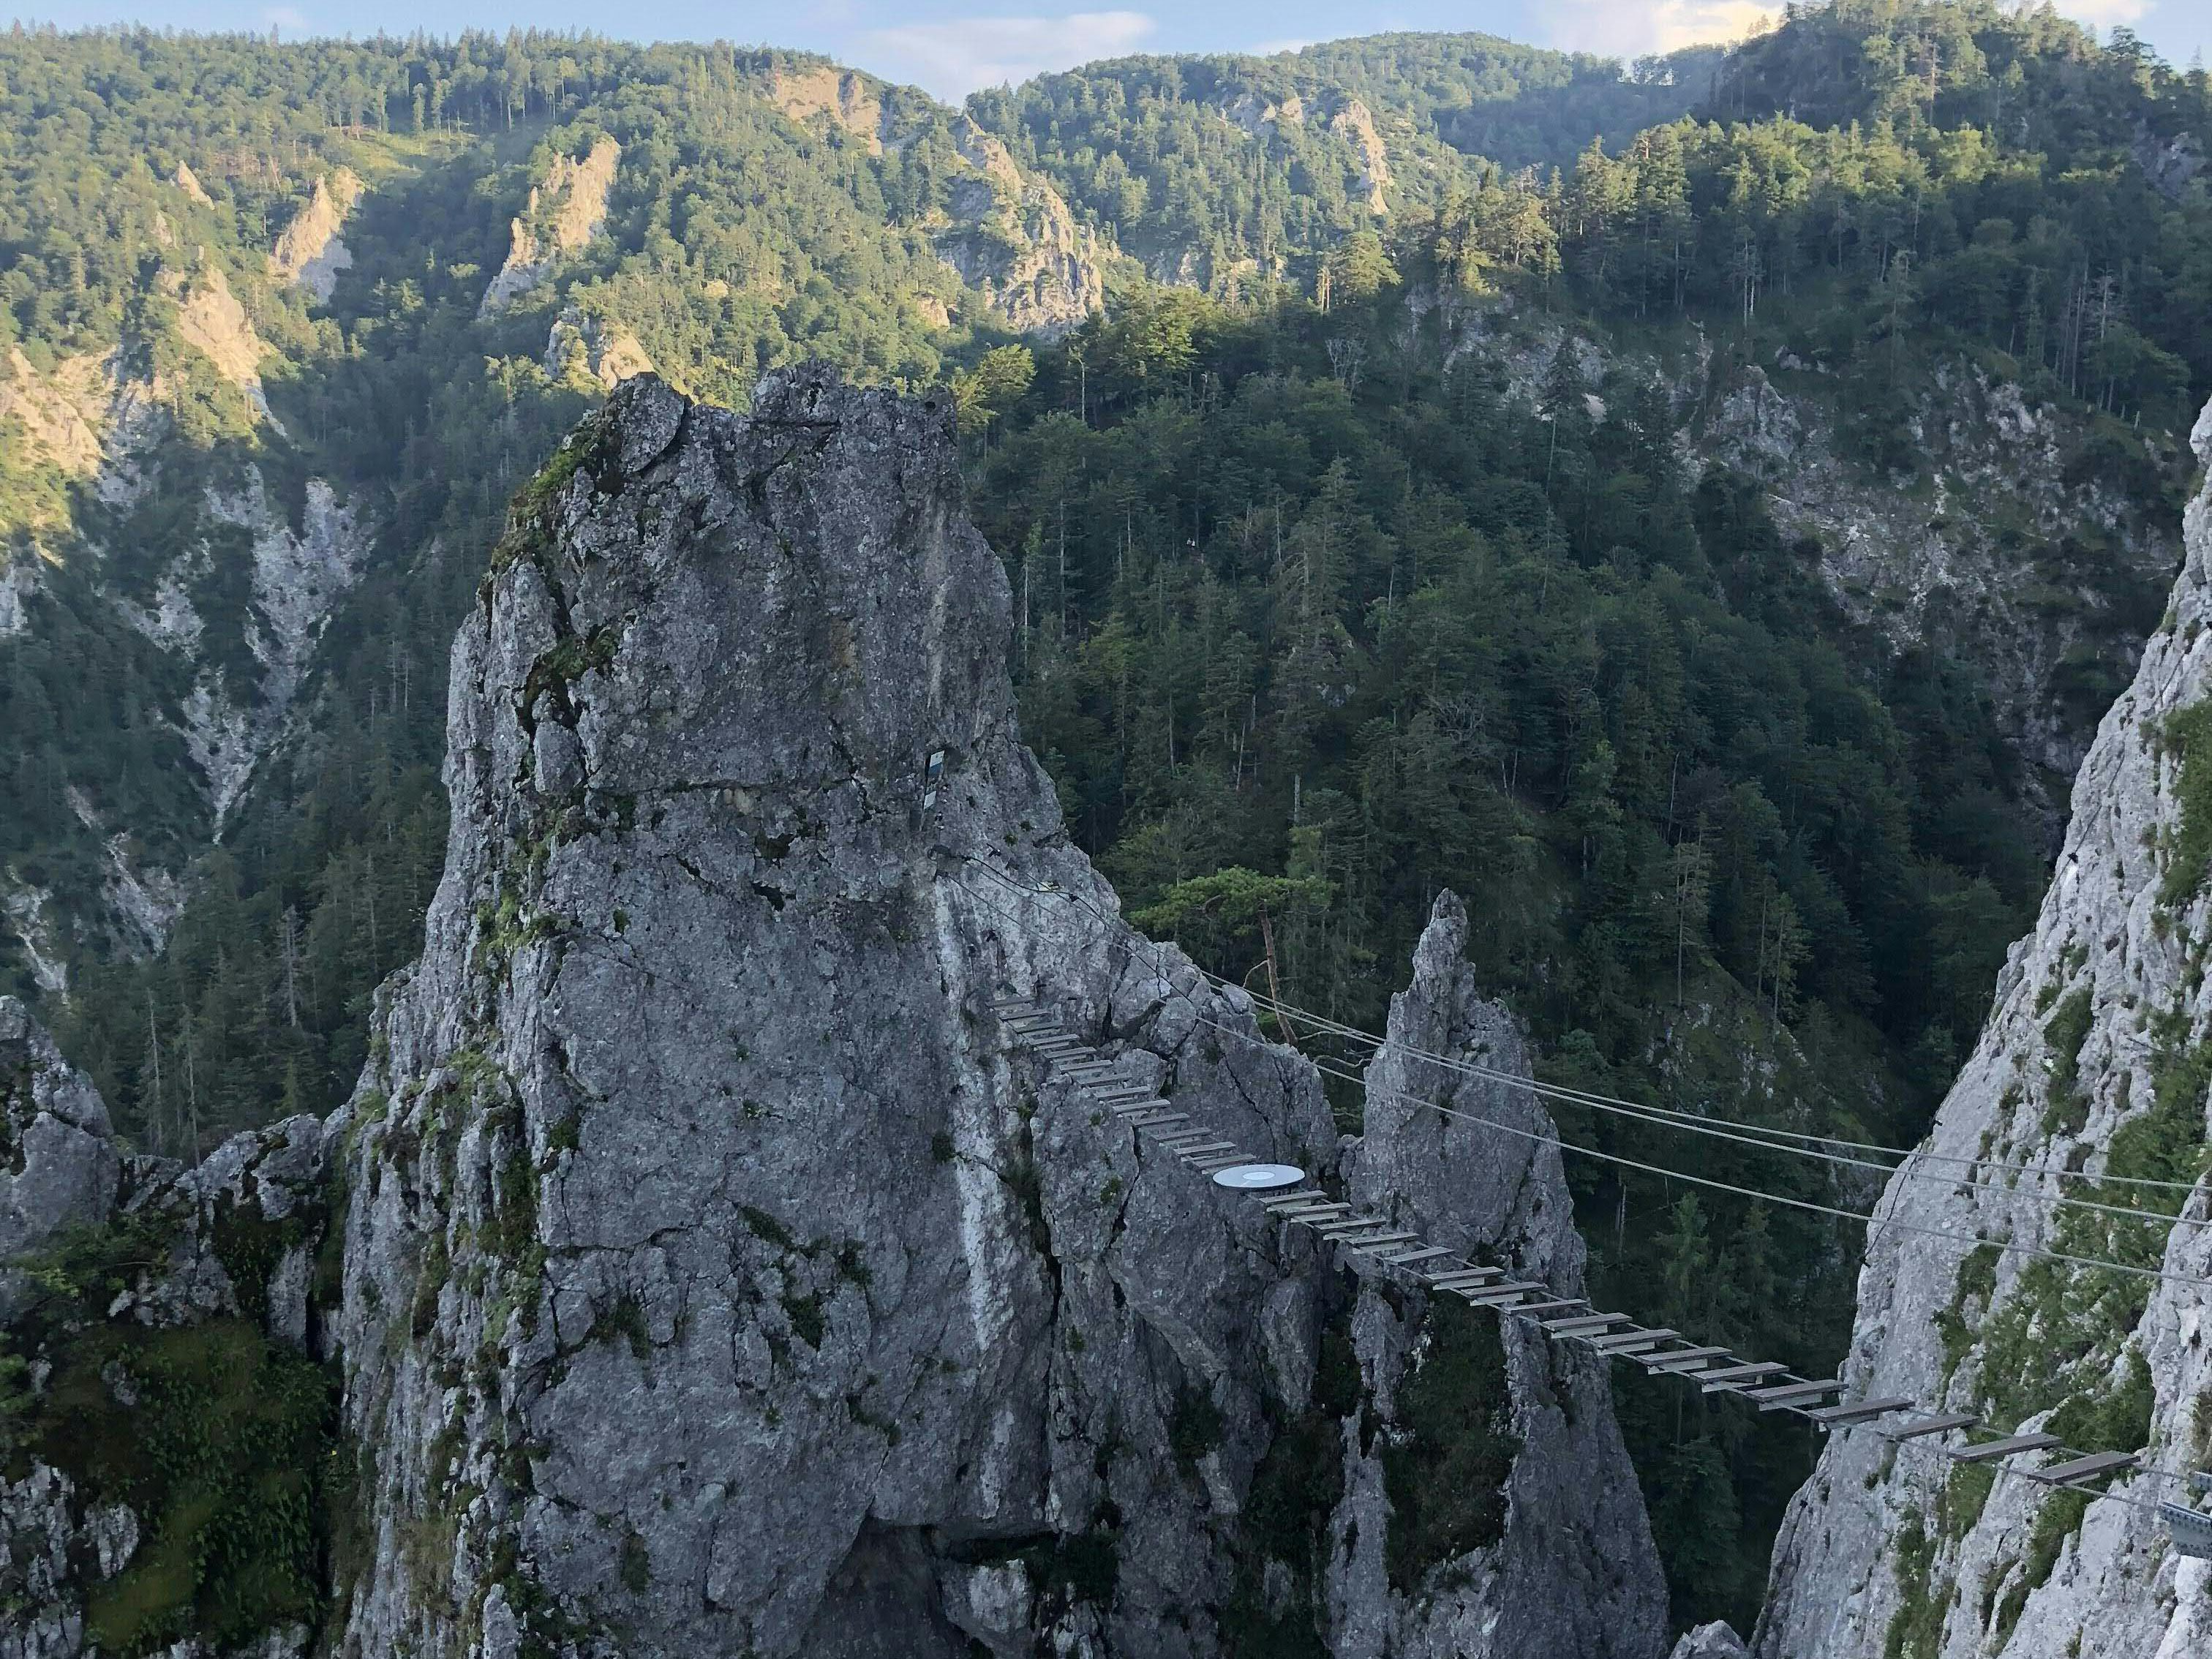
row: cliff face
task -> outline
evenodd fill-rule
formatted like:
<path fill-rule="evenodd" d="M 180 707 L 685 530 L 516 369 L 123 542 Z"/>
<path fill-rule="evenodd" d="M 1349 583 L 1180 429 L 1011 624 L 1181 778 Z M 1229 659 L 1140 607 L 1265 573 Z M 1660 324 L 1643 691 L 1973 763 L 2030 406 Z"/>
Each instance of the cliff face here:
<path fill-rule="evenodd" d="M 340 274 L 352 266 L 353 258 L 340 234 L 344 220 L 365 189 L 362 180 L 349 168 L 341 167 L 315 179 L 307 201 L 279 236 L 268 259 L 271 278 L 302 287 L 319 302 L 329 302 Z"/>
<path fill-rule="evenodd" d="M 1312 1068 L 1258 1039 L 1249 1007 L 1119 922 L 1112 893 L 1066 841 L 1049 783 L 1017 739 L 1003 657 L 1009 602 L 999 562 L 961 516 L 950 410 L 793 371 L 763 382 L 750 420 L 689 404 L 650 378 L 629 383 L 529 493 L 454 655 L 449 761 L 453 837 L 420 963 L 386 988 L 374 1060 L 339 1125 L 349 1150 L 341 1337 L 372 1563 L 351 1593 L 348 1641 L 360 1651 L 842 1654 L 1215 1653 L 1228 1622 L 1344 1651 L 1518 1653 L 1529 1629 L 1567 1633 L 1560 1652 L 1654 1652 L 1663 1603 L 1648 1535 L 1600 1383 L 1515 1347 L 1498 1356 L 1496 1411 L 1454 1440 L 1437 1426 L 1449 1379 L 1486 1372 L 1478 1331 L 1437 1327 L 1410 1293 L 1357 1289 L 1310 1241 L 1132 1143 L 1011 1047 L 988 1012 L 994 994 L 1031 994 L 1209 1128 L 1326 1176 L 1337 1141 Z M 1525 1158 L 1506 1188 L 1474 1179 L 1465 1147 L 1414 1198 L 1540 1270 L 1576 1267 L 1556 1164 Z M 1407 1008 L 1425 1034 L 1510 1041 L 1466 990 L 1447 910 Z M 1425 1498 L 1488 1501 L 1491 1520 L 1389 1542 Z M 1416 1170 L 1427 1151 L 1378 1116 L 1369 1180 Z M 1463 1449 L 1449 1493 L 1420 1486 L 1447 1439 Z M 1437 1352 L 1464 1358 L 1396 1405 Z"/>
<path fill-rule="evenodd" d="M 581 252 L 603 228 L 621 156 L 621 145 L 603 135 L 581 160 L 562 154 L 554 157 L 546 179 L 531 190 L 525 212 L 510 222 L 510 250 L 480 301 L 479 316 L 490 316 L 548 281 L 562 262 Z"/>
<path fill-rule="evenodd" d="M 307 1650 L 316 1609 L 315 1540 L 329 1533 L 309 1512 L 328 1503 L 315 1428 L 333 1405 L 325 1370 L 311 1358 L 323 1329 L 313 1285 L 328 1219 L 323 1124 L 306 1116 L 231 1139 L 194 1169 L 118 1150 L 100 1097 L 14 997 L 0 1002 L 0 1347 L 6 1471 L 0 1474 L 0 1652 L 13 1659 L 72 1659 L 94 1651 L 252 1651 L 256 1659 L 294 1659 Z M 195 1592 L 255 1631 L 252 1642 L 179 1643 Z"/>
<path fill-rule="evenodd" d="M 750 419 L 690 404 L 651 377 L 629 381 L 526 495 L 452 660 L 449 857 L 418 963 L 385 988 L 370 1066 L 343 1111 L 234 1138 L 194 1169 L 118 1152 L 97 1094 L 13 1000 L 1 1000 L 0 1316 L 18 1355 L 0 1509 L 0 1655 L 68 1659 L 96 1650 L 461 1655 L 1212 1655 L 1226 1651 L 1651 1659 L 1663 1648 L 1665 1589 L 1600 1371 L 1458 1302 L 1440 1303 L 1206 1182 L 1018 1048 L 990 1010 L 998 997 L 1030 996 L 1191 1121 L 1450 1245 L 1573 1291 L 1583 1259 L 1555 1151 L 1429 1111 L 1425 1101 L 1549 1134 L 1527 1097 L 1415 1058 L 1409 1047 L 1526 1070 L 1518 1030 L 1472 986 L 1459 902 L 1441 897 L 1371 1075 L 1364 1135 L 1340 1139 L 1310 1063 L 1262 1037 L 1249 1003 L 1121 923 L 1113 892 L 1067 842 L 1049 781 L 1018 739 L 1003 657 L 1009 600 L 1000 562 L 961 514 L 951 410 L 793 371 L 763 381 Z"/>
<path fill-rule="evenodd" d="M 1547 1339 L 1528 1323 L 1402 1297 L 1373 1280 L 1362 1284 L 1351 1326 L 1380 1437 L 1346 1433 L 1344 1499 L 1334 1518 L 1331 1593 L 1339 1624 L 1330 1651 L 1346 1659 L 1389 1654 L 1655 1655 L 1665 1645 L 1667 1593 L 1636 1481 L 1613 1413 L 1605 1361 Z M 1540 1141 L 1557 1129 L 1528 1091 L 1452 1070 L 1409 1052 L 1453 1056 L 1525 1077 L 1530 1069 L 1523 1036 L 1503 1009 L 1480 999 L 1464 956 L 1469 920 L 1450 892 L 1440 896 L 1415 953 L 1413 983 L 1393 1000 L 1388 1039 L 1368 1068 L 1362 1136 L 1345 1152 L 1347 1195 L 1437 1244 L 1497 1261 L 1568 1297 L 1581 1292 L 1583 1259 L 1557 1147 Z M 1454 1540 L 1483 1540 L 1432 1579 L 1406 1565 L 1431 1534 L 1433 1513 L 1458 1486 L 1476 1487 L 1498 1478 L 1498 1519 Z M 1461 1433 L 1451 1449 L 1407 1455 L 1440 1409 L 1487 1417 L 1493 1447 L 1485 1457 L 1480 1434 Z"/>
<path fill-rule="evenodd" d="M 1557 354 L 1570 353 L 1600 422 L 1612 400 L 1656 386 L 1673 422 L 1673 447 L 1689 477 L 1714 465 L 1758 481 L 1776 526 L 1814 566 L 1844 616 L 1903 651 L 1915 649 L 1965 663 L 1989 696 L 2000 732 L 2023 763 L 2018 784 L 2056 846 L 2064 829 L 2066 787 L 2081 767 L 2099 718 L 2131 673 L 2181 554 L 2174 524 L 2146 513 L 2124 471 L 2167 471 L 2179 446 L 2158 435 L 2133 438 L 2116 460 L 2083 414 L 1960 362 L 1940 362 L 1899 414 L 1918 471 L 1910 475 L 1871 464 L 1852 434 L 1843 374 L 1780 349 L 1767 366 L 1731 362 L 1698 329 L 1679 337 L 1673 349 L 1625 349 L 1523 311 L 1510 301 L 1417 292 L 1409 308 L 1416 328 L 1434 328 L 1446 362 L 1491 376 L 1513 395 L 1540 406 Z"/>
<path fill-rule="evenodd" d="M 2000 1252 L 2005 1242 L 2212 1278 L 2203 1154 L 2212 1058 L 2212 999 L 2205 988 L 2212 787 L 2212 488 L 2188 508 L 2185 562 L 2164 623 L 2150 640 L 2132 685 L 2106 716 L 2074 788 L 2075 815 L 2034 933 L 2011 953 L 1987 1028 L 1939 1114 L 1929 1150 L 1960 1161 L 1892 1182 L 1879 1215 L 1952 1237 L 1876 1228 L 1861 1280 L 1858 1321 L 1844 1376 L 1853 1391 L 1978 1412 L 1996 1427 L 2049 1430 L 2084 1449 L 2141 1450 L 2145 1471 L 2115 1481 L 2112 1495 L 2145 1503 L 2183 1495 L 2169 1475 L 2212 1461 L 2212 1365 L 2204 1344 L 2208 1304 L 2203 1291 Z M 1924 1450 L 1897 1450 L 1863 1431 L 1838 1437 L 1795 1504 L 1779 1543 L 1759 1650 L 1773 1659 L 1884 1655 L 2168 1656 L 2203 1650 L 2212 1639 L 2212 1595 L 2204 1563 L 2174 1557 L 2152 1510 L 2000 1478 L 1994 1485 Z M 2061 1189 L 2110 1205 L 2179 1212 L 2152 1223 L 2052 1206 Z M 2063 1186 L 2051 1172 L 2197 1183 L 2191 1193 L 2104 1181 Z M 2212 410 L 2193 434 L 2199 458 L 2212 458 Z"/>
<path fill-rule="evenodd" d="M 1024 173 L 1001 143 L 963 114 L 951 123 L 957 153 L 965 169 L 955 176 L 948 194 L 945 222 L 933 232 L 938 253 L 963 282 L 980 291 L 988 308 L 1014 329 L 1054 337 L 1078 325 L 1104 306 L 1104 254 L 1091 228 L 1079 222 L 1060 195 L 1042 179 Z"/>

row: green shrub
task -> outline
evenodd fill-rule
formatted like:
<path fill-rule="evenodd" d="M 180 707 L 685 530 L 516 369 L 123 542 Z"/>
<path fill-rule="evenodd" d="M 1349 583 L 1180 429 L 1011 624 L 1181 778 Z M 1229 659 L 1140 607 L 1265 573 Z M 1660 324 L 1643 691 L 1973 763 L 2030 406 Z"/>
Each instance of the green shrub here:
<path fill-rule="evenodd" d="M 1504 1485 L 1521 1443 L 1513 1431 L 1503 1347 L 1494 1319 L 1461 1304 L 1444 1300 L 1429 1309 L 1428 1346 L 1398 1395 L 1399 1425 L 1381 1454 L 1393 1514 L 1385 1556 L 1391 1583 L 1401 1594 L 1413 1594 L 1431 1567 L 1498 1540 L 1504 1529 Z"/>

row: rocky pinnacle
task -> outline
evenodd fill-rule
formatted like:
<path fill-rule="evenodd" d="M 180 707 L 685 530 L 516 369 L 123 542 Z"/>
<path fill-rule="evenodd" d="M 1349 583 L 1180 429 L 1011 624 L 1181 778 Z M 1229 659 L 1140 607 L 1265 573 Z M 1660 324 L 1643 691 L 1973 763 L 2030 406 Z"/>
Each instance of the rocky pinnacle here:
<path fill-rule="evenodd" d="M 1313 1068 L 1261 1037 L 1249 1005 L 1123 924 L 1114 894 L 1068 841 L 1050 782 L 1018 739 L 1005 663 L 1010 609 L 1001 565 L 963 515 L 949 403 L 854 389 L 810 368 L 769 375 L 745 416 L 690 403 L 653 377 L 628 383 L 526 492 L 453 653 L 447 766 L 453 836 L 420 960 L 382 992 L 370 1066 L 332 1128 L 346 1152 L 342 1344 L 367 1557 L 347 1595 L 349 1652 L 652 1655 L 1212 1654 L 1261 1626 L 1332 1645 L 1395 1627 L 1404 1654 L 1509 1653 L 1516 1597 L 1583 1595 L 1553 1620 L 1577 1652 L 1643 1656 L 1662 1645 L 1651 1543 L 1602 1391 L 1521 1355 L 1499 1445 L 1575 1450 L 1572 1468 L 1499 1468 L 1496 1531 L 1364 1577 L 1337 1564 L 1393 1526 L 1388 1483 L 1361 1498 L 1328 1468 L 1366 1457 L 1377 1356 L 1341 1370 L 1361 1292 L 1323 1246 L 1150 1150 L 1013 1047 L 990 1012 L 997 996 L 1033 996 L 1142 1084 L 1236 1143 L 1332 1179 L 1340 1139 Z M 1538 1164 L 1468 1233 L 1574 1272 L 1557 1162 Z M 1395 1292 L 1393 1378 L 1420 1365 L 1421 1301 Z M 1499 1194 L 1430 1182 L 1423 1203 L 1489 1205 Z M 1549 1391 L 1571 1388 L 1581 1428 L 1560 1439 Z M 1417 1612 L 1449 1579 L 1449 1616 Z"/>

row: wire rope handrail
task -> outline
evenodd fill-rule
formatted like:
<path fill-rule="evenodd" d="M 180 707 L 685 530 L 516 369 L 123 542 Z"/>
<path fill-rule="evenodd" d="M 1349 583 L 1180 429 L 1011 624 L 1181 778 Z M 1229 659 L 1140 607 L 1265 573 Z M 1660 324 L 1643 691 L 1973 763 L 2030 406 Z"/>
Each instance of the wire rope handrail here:
<path fill-rule="evenodd" d="M 2168 1482 L 2189 1479 L 2180 1473 L 2143 1466 L 2135 1454 L 2081 1451 L 2045 1433 L 2003 1434 L 1966 1414 L 1937 1413 L 1916 1406 L 1877 1402 L 1875 1407 L 1816 1407 L 1812 1402 L 1843 1390 L 1838 1378 L 1807 1382 L 1783 1365 L 1754 1363 L 1717 1370 L 1672 1366 L 1662 1341 L 1688 1341 L 1670 1329 L 1648 1330 L 1622 1315 L 1592 1315 L 1589 1299 L 1578 1296 L 1515 1307 L 1521 1296 L 1541 1291 L 1540 1282 L 1513 1281 L 1502 1268 L 1471 1268 L 1398 1269 L 1435 1293 L 1450 1292 L 1539 1329 L 1553 1340 L 1580 1343 L 1601 1358 L 1634 1359 L 1653 1375 L 1664 1369 L 1700 1382 L 1705 1392 L 1738 1392 L 1767 1409 L 1788 1410 L 1835 1434 L 1870 1428 L 1899 1450 L 1930 1451 L 1960 1463 L 2051 1451 L 2055 1461 L 2033 1469 L 1998 1466 L 1999 1471 L 2047 1486 L 2086 1486 L 2088 1480 L 2140 1476 Z M 1341 1202 L 1313 1203 L 1314 1194 L 1262 1198 L 1277 1219 L 1312 1227 L 1324 1241 L 1345 1245 L 1358 1255 L 1389 1246 L 1380 1264 L 1393 1268 L 1398 1251 L 1418 1261 L 1439 1253 L 1410 1248 L 1418 1235 L 1392 1231 L 1386 1218 L 1358 1216 Z M 2195 1512 L 2169 1503 L 2136 1498 L 2108 1488 L 2095 1497 L 2155 1515 L 2173 1529 L 2176 1516 L 2195 1518 Z M 1079 1091 L 1097 1095 L 1100 1083 L 1072 1075 L 1079 1069 L 1041 1054 Z M 1965 1444 L 1951 1450 L 1918 1443 L 1934 1431 L 1966 1431 Z M 1224 1034 L 1272 1048 L 1267 1039 L 1207 1020 L 1202 1022 Z M 1726 1353 L 1726 1350 L 1691 1347 L 1678 1351 L 1686 1359 Z M 1878 1419 L 1896 1414 L 1914 1419 L 1897 1428 L 1883 1428 Z M 1178 1156 L 1202 1170 L 1212 1161 Z M 966 888 L 972 896 L 996 911 L 1000 908 Z M 1445 1109 L 1414 1097 L 1416 1104 Z"/>
<path fill-rule="evenodd" d="M 1544 1098 L 1578 1105 L 1664 1127 L 1827 1164 L 1853 1167 L 1954 1188 L 1963 1187 L 2005 1197 L 2090 1211 L 2164 1227 L 2212 1228 L 2212 1218 L 2197 1218 L 2058 1194 L 2039 1194 L 1984 1182 L 1923 1173 L 1911 1167 L 1920 1153 L 1905 1154 L 1906 1163 L 1894 1165 L 1753 1138 L 1767 1130 L 1735 1120 L 1711 1120 L 1692 1114 L 1601 1097 L 1396 1042 L 1316 1015 L 1200 969 L 1217 987 L 1237 989 L 1283 1021 L 1293 1015 L 1312 1029 L 1396 1052 L 1465 1075 L 1525 1089 Z M 1771 1133 L 1821 1144 L 1826 1138 L 1778 1130 Z M 2195 1193 L 2197 1187 L 2161 1182 L 2150 1184 Z M 2063 1173 L 2027 1166 L 2000 1166 L 2039 1174 Z"/>
<path fill-rule="evenodd" d="M 1913 1233 L 1958 1242 L 1963 1237 L 1954 1230 L 1933 1228 L 1893 1218 L 1886 1218 L 1863 1212 L 1722 1181 L 1579 1145 L 1559 1136 L 1551 1139 L 1561 1150 L 1622 1167 L 1837 1218 L 1853 1220 L 1875 1227 Z M 2084 1256 L 2011 1240 L 1987 1239 L 1976 1233 L 1972 1239 L 1975 1246 L 1994 1249 L 2002 1255 L 2009 1255 L 2060 1261 L 2074 1267 L 2102 1270 L 2212 1291 L 2212 1280 L 2096 1257 Z M 1237 993 L 1282 1018 L 1290 1013 L 1311 1023 L 1316 1030 L 1341 1029 L 1379 1047 L 1390 1041 L 1261 995 L 1194 965 L 1192 969 L 1211 985 Z M 1063 897 L 1089 910 L 1109 926 L 1119 922 L 1061 886 L 1037 887 L 1012 879 L 977 858 L 965 857 L 964 861 L 990 875 L 1005 884 L 1030 896 Z M 1489 1068 L 1472 1068 L 1475 1073 L 1544 1097 L 1547 1087 L 1531 1079 Z M 1515 1133 L 1525 1133 L 1458 1109 L 1446 1109 L 1417 1097 L 1400 1096 L 1450 1115 L 1455 1114 Z M 2148 1212 L 2121 1212 L 2130 1218 L 2168 1228 L 2182 1224 L 2180 1218 Z M 1473 1062 L 1458 1062 L 1401 1045 L 1393 1045 L 1401 1051 L 1433 1060 L 1452 1069 L 1470 1070 Z M 1323 1066 L 1316 1056 L 1300 1055 L 1338 1079 L 1366 1085 L 1366 1079 L 1357 1073 Z M 1249 1035 L 1207 1020 L 1218 1029 L 1241 1039 L 1254 1040 Z M 1172 986 L 1172 978 L 1155 958 L 1153 967 L 1164 983 Z M 2065 1200 L 2069 1204 L 2088 1201 Z M 1958 1185 L 1946 1179 L 1942 1184 Z"/>

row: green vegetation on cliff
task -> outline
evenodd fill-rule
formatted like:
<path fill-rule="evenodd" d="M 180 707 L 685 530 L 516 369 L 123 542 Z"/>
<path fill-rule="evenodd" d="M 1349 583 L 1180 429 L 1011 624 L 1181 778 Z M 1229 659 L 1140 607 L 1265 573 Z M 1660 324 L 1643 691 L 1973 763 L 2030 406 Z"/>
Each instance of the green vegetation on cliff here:
<path fill-rule="evenodd" d="M 955 383 L 980 518 L 1013 574 L 1024 729 L 1058 779 L 1073 828 L 1141 917 L 1240 976 L 1272 945 L 1293 999 L 1373 1024 L 1439 884 L 1468 899 L 1479 970 L 1527 1018 L 1560 1081 L 1822 1131 L 1910 1139 L 1952 1072 L 2045 873 L 2024 772 L 1969 664 L 1854 625 L 1753 480 L 1684 464 L 1680 437 L 1756 368 L 1831 416 L 1847 460 L 1884 489 L 1929 495 L 1923 412 L 1969 378 L 2051 417 L 2066 479 L 2104 487 L 2112 521 L 1999 534 L 2077 629 L 2063 717 L 2091 725 L 2143 631 L 2144 582 L 2112 550 L 2129 520 L 2167 522 L 2179 471 L 2174 430 L 2212 384 L 2212 208 L 2156 168 L 2162 146 L 2212 129 L 2205 77 L 1989 0 L 1835 0 L 1743 49 L 1616 69 L 1477 37 L 1380 36 L 1266 59 L 1125 60 L 978 97 L 963 119 L 910 93 L 870 87 L 906 141 L 885 145 L 805 91 L 828 66 L 796 56 L 535 34 L 344 44 L 18 29 L 0 39 L 0 388 L 28 391 L 54 433 L 34 461 L 24 414 L 0 415 L 0 562 L 42 561 L 21 632 L 0 639 L 0 896 L 43 894 L 46 953 L 72 975 L 55 1024 L 138 1144 L 188 1156 L 229 1129 L 341 1099 L 361 1072 L 374 986 L 414 953 L 442 851 L 445 654 L 516 491 L 601 392 L 576 330 L 617 331 L 686 389 L 735 402 L 765 365 L 821 355 L 870 380 Z M 1840 1351 L 1857 1239 L 1822 1222 L 1573 1168 L 1597 1282 L 1648 1308 L 1626 1263 L 1661 1260 L 1668 1321 L 1812 1368 Z M 1683 1613 L 1744 1614 L 1805 1449 L 1773 1421 L 1632 1390 L 1620 1401 Z M 1011 345 L 933 242 L 980 130 L 1121 252 L 1109 311 L 1053 343 Z M 252 586 L 257 550 L 306 534 L 310 480 L 329 480 L 359 514 L 358 580 L 301 646 L 300 688 L 221 826 L 179 727 L 210 685 L 247 712 L 279 608 Z M 483 307 L 533 191 L 605 137 L 623 146 L 604 219 L 543 285 Z M 273 240 L 341 167 L 368 184 L 343 228 L 352 262 L 325 302 L 270 273 Z M 161 418 L 70 465 L 55 394 L 129 384 Z M 182 912 L 131 939 L 87 922 L 142 868 L 187 869 Z M 1262 1484 L 1291 1558 L 1310 1556 L 1316 1491 L 1280 1462 Z M 1826 1200 L 1834 1194 L 1745 1148 L 1700 1172 Z M 249 376 L 209 346 L 216 283 L 236 300 Z M 1610 1120 L 1567 1121 L 1569 1134 L 1638 1158 L 1671 1151 Z M 1484 1517 L 1429 1494 L 1431 1543 L 1479 1534 Z M 266 514 L 210 513 L 258 489 Z M 180 594 L 199 632 L 163 635 Z M 1624 362 L 1694 364 L 1661 382 Z"/>

